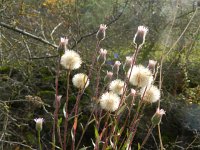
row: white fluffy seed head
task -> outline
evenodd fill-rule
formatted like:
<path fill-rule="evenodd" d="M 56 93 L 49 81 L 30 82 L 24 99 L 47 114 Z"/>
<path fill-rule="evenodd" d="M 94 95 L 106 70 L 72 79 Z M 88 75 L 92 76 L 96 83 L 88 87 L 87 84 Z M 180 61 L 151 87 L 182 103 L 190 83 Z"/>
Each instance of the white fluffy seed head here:
<path fill-rule="evenodd" d="M 72 79 L 73 84 L 76 88 L 80 89 L 87 88 L 89 84 L 89 80 L 87 75 L 82 73 L 79 73 L 75 75 L 74 76 Z"/>
<path fill-rule="evenodd" d="M 80 55 L 76 52 L 72 50 L 68 50 L 62 55 L 61 60 L 61 64 L 65 69 L 74 70 L 80 68 L 80 67 L 82 63 L 82 61 Z"/>
<path fill-rule="evenodd" d="M 118 109 L 120 102 L 120 97 L 116 94 L 112 92 L 107 92 L 103 94 L 100 99 L 100 104 L 101 108 L 106 110 L 112 112 Z"/>
<path fill-rule="evenodd" d="M 143 101 L 149 103 L 153 103 L 159 100 L 160 98 L 160 90 L 155 86 L 152 85 L 146 88 L 147 87 L 145 87 L 141 89 L 141 97 L 143 97 Z"/>
<path fill-rule="evenodd" d="M 109 88 L 112 92 L 120 95 L 123 93 L 124 82 L 122 80 L 118 79 L 114 80 L 110 83 Z"/>
<path fill-rule="evenodd" d="M 140 87 L 144 87 L 150 85 L 152 83 L 153 79 L 153 77 L 151 71 L 147 68 L 143 67 L 145 66 L 139 65 L 138 66 L 134 66 L 132 70 L 129 82 L 133 85 Z M 128 77 L 129 77 L 130 73 L 131 70 L 129 69 L 128 73 Z"/>

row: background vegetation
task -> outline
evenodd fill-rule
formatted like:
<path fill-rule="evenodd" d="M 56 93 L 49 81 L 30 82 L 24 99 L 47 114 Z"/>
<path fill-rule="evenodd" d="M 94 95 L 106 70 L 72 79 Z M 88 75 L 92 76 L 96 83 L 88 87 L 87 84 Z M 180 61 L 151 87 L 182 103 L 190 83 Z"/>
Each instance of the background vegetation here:
<path fill-rule="evenodd" d="M 81 54 L 84 61 L 84 70 L 91 62 L 91 56 L 95 49 L 95 35 L 98 29 L 100 23 L 108 24 L 108 29 L 106 33 L 106 38 L 102 46 L 108 50 L 109 56 L 107 64 L 109 70 L 112 63 L 116 60 L 124 61 L 126 56 L 133 53 L 133 47 L 132 40 L 139 24 L 148 26 L 149 30 L 145 44 L 139 56 L 138 62 L 144 65 L 148 65 L 148 59 L 153 59 L 161 63 L 161 59 L 165 57 L 163 64 L 162 77 L 163 77 L 161 106 L 166 110 L 166 116 L 164 116 L 161 126 L 164 145 L 166 149 L 196 149 L 200 148 L 200 121 L 199 117 L 200 113 L 200 68 L 199 70 L 200 62 L 200 13 L 197 4 L 192 0 L 100 0 L 42 0 L 38 1 L 30 0 L 1 0 L 0 7 L 0 117 L 0 143 L 1 149 L 26 149 L 37 148 L 35 125 L 33 119 L 39 116 L 45 118 L 45 122 L 41 140 L 46 149 L 51 145 L 52 115 L 54 109 L 55 79 L 56 60 L 58 55 L 57 50 L 57 46 L 61 37 L 66 36 L 70 39 L 69 43 L 69 47 Z M 157 131 L 155 130 L 146 145 L 147 149 L 155 149 L 158 145 Z M 65 93 L 65 84 L 64 73 L 61 73 L 61 77 L 59 81 L 59 86 L 60 93 Z M 87 117 L 87 113 L 92 107 L 82 100 L 81 105 L 82 109 L 85 113 L 82 118 Z M 145 115 L 150 118 L 155 111 L 156 104 L 146 110 Z M 141 127 L 141 134 L 137 134 L 137 139 L 141 139 L 145 134 L 143 129 L 146 125 L 145 118 Z M 89 139 L 94 135 L 92 130 L 90 134 L 86 135 Z M 92 141 L 85 139 L 87 144 L 90 145 Z M 62 109 L 59 114 L 62 116 Z"/>

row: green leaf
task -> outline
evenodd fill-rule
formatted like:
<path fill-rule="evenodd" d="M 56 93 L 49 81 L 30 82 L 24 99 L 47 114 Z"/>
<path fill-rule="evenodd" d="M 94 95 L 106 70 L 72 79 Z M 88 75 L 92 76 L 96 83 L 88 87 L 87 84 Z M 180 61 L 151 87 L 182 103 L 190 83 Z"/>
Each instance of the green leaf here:
<path fill-rule="evenodd" d="M 86 149 L 90 148 L 90 146 L 86 147 L 84 147 L 78 150 L 88 150 Z"/>
<path fill-rule="evenodd" d="M 138 150 L 142 149 L 141 148 L 140 143 L 138 143 Z"/>
<path fill-rule="evenodd" d="M 117 115 L 118 115 L 124 111 L 126 106 L 127 105 L 123 105 L 117 113 Z"/>
<path fill-rule="evenodd" d="M 96 127 L 94 125 L 95 131 L 95 137 L 99 142 L 100 139 L 98 131 Z"/>
<path fill-rule="evenodd" d="M 65 119 L 66 117 L 66 110 L 65 112 L 66 102 L 63 107 L 63 112 Z"/>
<path fill-rule="evenodd" d="M 60 125 L 62 122 L 62 118 L 63 117 L 59 118 L 58 123 L 58 127 L 60 127 Z"/>
<path fill-rule="evenodd" d="M 73 141 L 75 141 L 75 137 L 73 131 L 74 131 L 72 127 L 71 132 L 71 136 Z"/>

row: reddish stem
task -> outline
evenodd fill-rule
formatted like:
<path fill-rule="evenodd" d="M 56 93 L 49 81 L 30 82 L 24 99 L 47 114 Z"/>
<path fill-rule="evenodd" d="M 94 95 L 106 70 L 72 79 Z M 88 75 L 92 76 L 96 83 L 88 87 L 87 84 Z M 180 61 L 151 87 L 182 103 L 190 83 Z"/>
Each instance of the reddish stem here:
<path fill-rule="evenodd" d="M 57 64 L 56 78 L 55 82 L 56 88 L 55 103 L 56 107 L 55 106 L 54 117 L 53 131 L 52 136 L 53 144 L 56 144 L 55 143 L 55 131 L 57 128 L 57 132 L 59 140 L 60 145 L 63 150 L 62 139 L 60 133 L 60 131 L 57 126 L 58 122 L 58 115 L 59 109 L 60 105 L 59 107 L 58 96 L 58 82 L 59 78 L 60 66 L 60 61 L 61 57 L 59 56 Z M 52 146 L 54 147 L 51 149 L 55 149 L 55 145 Z"/>
<path fill-rule="evenodd" d="M 67 134 L 68 120 L 69 115 L 68 112 L 68 108 L 69 94 L 69 82 L 70 70 L 68 70 L 67 73 L 67 80 L 66 95 L 66 103 L 65 112 L 66 114 L 64 126 L 64 145 L 63 150 L 66 150 L 66 142 Z"/>

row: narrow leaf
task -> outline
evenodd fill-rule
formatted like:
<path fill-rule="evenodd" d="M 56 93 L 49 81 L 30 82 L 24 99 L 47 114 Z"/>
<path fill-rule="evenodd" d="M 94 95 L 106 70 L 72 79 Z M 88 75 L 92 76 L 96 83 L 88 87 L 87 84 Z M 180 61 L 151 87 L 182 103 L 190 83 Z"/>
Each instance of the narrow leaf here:
<path fill-rule="evenodd" d="M 118 115 L 124 111 L 126 106 L 127 105 L 123 105 L 117 113 L 117 115 Z"/>
<path fill-rule="evenodd" d="M 94 126 L 95 130 L 95 138 L 99 140 L 98 141 L 100 140 L 99 134 L 97 128 L 95 127 Z"/>
<path fill-rule="evenodd" d="M 63 107 L 63 112 L 65 119 L 66 117 L 66 110 L 65 112 L 66 108 L 66 102 Z"/>
<path fill-rule="evenodd" d="M 142 149 L 141 148 L 140 143 L 138 143 L 138 150 Z"/>

